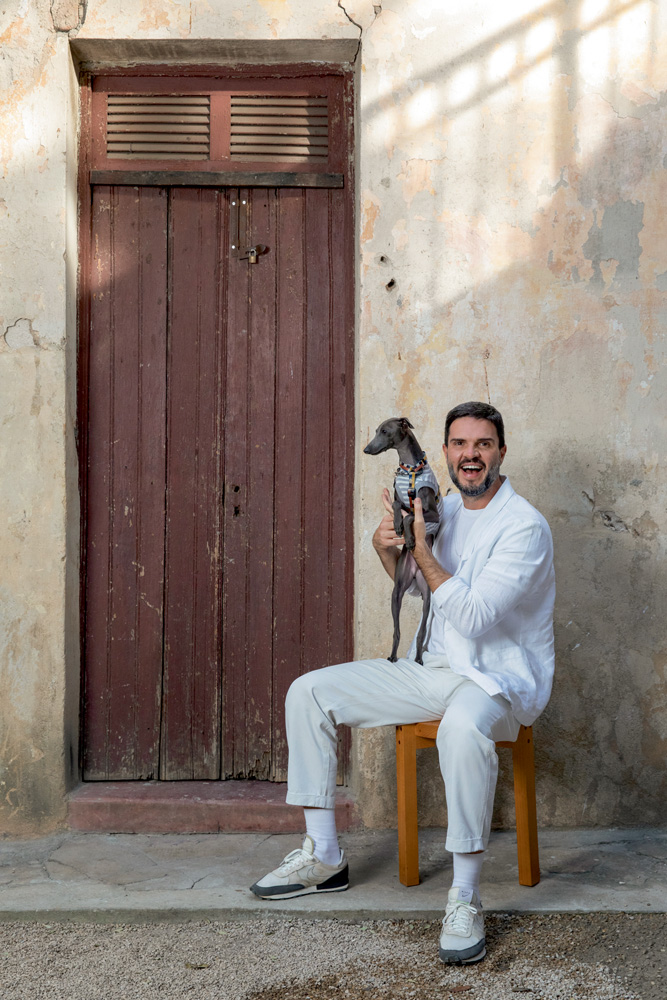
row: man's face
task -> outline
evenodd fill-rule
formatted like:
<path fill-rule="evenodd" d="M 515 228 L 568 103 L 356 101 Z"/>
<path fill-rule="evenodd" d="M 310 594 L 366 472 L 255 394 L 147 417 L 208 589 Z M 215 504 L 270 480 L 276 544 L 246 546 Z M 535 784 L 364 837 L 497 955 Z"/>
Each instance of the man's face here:
<path fill-rule="evenodd" d="M 463 417 L 453 421 L 449 430 L 448 444 L 443 446 L 450 476 L 454 484 L 465 496 L 473 498 L 481 496 L 488 491 L 498 479 L 501 465 L 505 457 L 506 447 L 500 448 L 497 431 L 492 421 L 471 417 Z"/>

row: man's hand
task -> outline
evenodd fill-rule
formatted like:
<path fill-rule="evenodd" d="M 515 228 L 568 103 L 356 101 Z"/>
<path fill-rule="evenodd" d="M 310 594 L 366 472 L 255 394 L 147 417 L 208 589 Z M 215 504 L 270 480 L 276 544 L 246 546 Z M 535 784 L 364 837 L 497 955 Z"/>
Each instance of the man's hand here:
<path fill-rule="evenodd" d="M 417 497 L 414 502 L 414 518 L 413 529 L 415 537 L 415 546 L 413 555 L 432 593 L 443 583 L 451 579 L 451 575 L 440 565 L 433 555 L 430 546 L 426 540 L 426 525 L 424 520 L 421 500 Z"/>
<path fill-rule="evenodd" d="M 386 511 L 373 536 L 372 543 L 388 575 L 393 579 L 399 554 L 398 547 L 404 544 L 404 538 L 395 534 L 393 508 L 389 491 L 386 487 L 382 495 L 382 501 Z"/>
<path fill-rule="evenodd" d="M 415 550 L 422 548 L 427 549 L 430 553 L 430 547 L 426 542 L 426 525 L 423 515 L 422 502 L 419 498 L 415 498 L 414 503 L 414 517 L 413 530 L 415 538 Z"/>
<path fill-rule="evenodd" d="M 387 513 L 383 517 L 373 537 L 373 544 L 378 552 L 382 549 L 390 548 L 404 544 L 404 540 L 402 536 L 398 536 L 394 529 L 394 515 L 389 490 L 385 488 L 382 495 L 382 501 Z"/>

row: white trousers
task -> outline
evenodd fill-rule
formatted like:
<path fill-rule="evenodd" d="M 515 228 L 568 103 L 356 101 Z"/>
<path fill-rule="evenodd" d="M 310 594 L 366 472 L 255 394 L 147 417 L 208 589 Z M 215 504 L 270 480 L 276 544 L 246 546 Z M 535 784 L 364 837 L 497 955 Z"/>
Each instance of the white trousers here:
<path fill-rule="evenodd" d="M 337 768 L 337 725 L 365 728 L 442 719 L 436 739 L 440 765 L 445 785 L 448 822 L 446 849 L 462 854 L 487 848 L 498 769 L 495 741 L 515 741 L 520 725 L 512 715 L 510 703 L 501 695 L 491 696 L 471 680 L 452 671 L 445 657 L 425 652 L 423 665 L 403 657 L 393 664 L 385 659 L 355 661 L 315 670 L 300 677 L 290 686 L 286 701 L 286 723 L 289 752 L 287 803 L 310 807 L 334 808 Z"/>

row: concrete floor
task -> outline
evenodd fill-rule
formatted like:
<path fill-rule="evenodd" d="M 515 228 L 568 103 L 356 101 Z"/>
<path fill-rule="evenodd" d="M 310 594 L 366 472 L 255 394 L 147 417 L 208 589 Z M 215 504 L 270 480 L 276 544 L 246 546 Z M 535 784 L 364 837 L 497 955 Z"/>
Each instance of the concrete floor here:
<path fill-rule="evenodd" d="M 398 881 L 396 831 L 349 832 L 340 837 L 350 861 L 350 888 L 346 892 L 281 901 L 259 901 L 246 887 L 278 864 L 284 855 L 299 845 L 300 838 L 291 834 L 117 835 L 67 832 L 38 840 L 18 841 L 0 840 L 0 920 L 71 920 L 127 922 L 202 919 L 242 919 L 259 916 L 337 917 L 343 919 L 432 919 L 442 913 L 451 876 L 451 856 L 444 849 L 444 831 L 434 828 L 420 831 L 421 885 L 406 889 Z M 493 833 L 483 873 L 482 900 L 486 911 L 550 913 L 557 912 L 667 912 L 667 829 L 628 829 L 544 831 L 540 834 L 541 882 L 533 888 L 520 887 L 517 877 L 515 833 Z"/>

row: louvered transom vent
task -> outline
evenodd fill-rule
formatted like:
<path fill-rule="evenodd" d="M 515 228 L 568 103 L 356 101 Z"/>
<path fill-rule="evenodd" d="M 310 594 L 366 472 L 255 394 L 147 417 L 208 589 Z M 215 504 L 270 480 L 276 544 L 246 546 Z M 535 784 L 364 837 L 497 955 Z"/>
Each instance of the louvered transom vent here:
<path fill-rule="evenodd" d="M 210 97 L 206 95 L 179 96 L 167 95 L 121 95 L 109 94 L 107 108 L 107 154 L 109 158 L 163 160 L 207 160 L 210 156 Z"/>
<path fill-rule="evenodd" d="M 236 160 L 260 160 L 314 162 L 325 162 L 328 157 L 328 100 L 326 96 L 250 96 L 233 94 L 231 98 L 231 159 Z"/>

